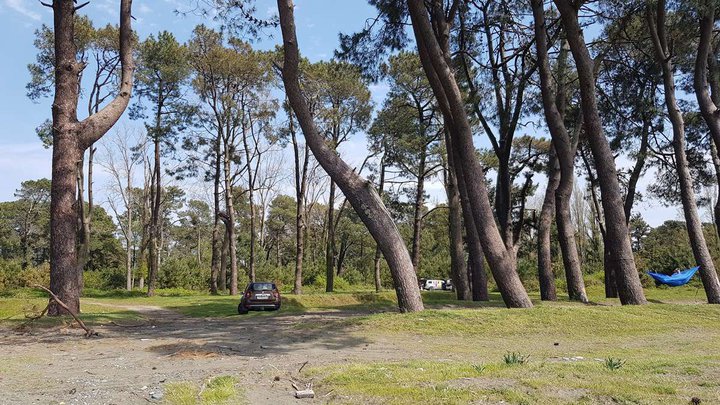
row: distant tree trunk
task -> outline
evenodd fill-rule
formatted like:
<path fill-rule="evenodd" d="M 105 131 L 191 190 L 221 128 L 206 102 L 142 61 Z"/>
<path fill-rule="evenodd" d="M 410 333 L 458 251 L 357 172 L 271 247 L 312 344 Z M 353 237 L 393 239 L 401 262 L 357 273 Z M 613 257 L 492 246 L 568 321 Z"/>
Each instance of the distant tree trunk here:
<path fill-rule="evenodd" d="M 555 208 L 555 192 L 560 181 L 560 171 L 556 156 L 553 148 L 550 152 L 550 156 L 548 164 L 548 181 L 541 211 L 538 221 L 538 275 L 539 279 L 541 300 L 556 301 L 557 296 L 554 273 L 552 267 L 551 242 L 551 231 Z"/>
<path fill-rule="evenodd" d="M 130 96 L 133 68 L 131 45 L 131 0 L 120 0 L 120 42 L 121 77 L 119 93 L 106 107 L 82 121 L 77 121 L 77 111 L 79 92 L 79 75 L 84 66 L 76 59 L 75 31 L 74 27 L 75 3 L 70 1 L 52 1 L 54 17 L 55 93 L 52 107 L 53 127 L 53 143 L 50 234 L 51 257 L 50 288 L 75 314 L 80 311 L 79 299 L 81 291 L 77 252 L 76 222 L 75 203 L 77 162 L 81 160 L 84 151 L 103 136 L 117 121 L 127 106 Z M 47 314 L 52 316 L 66 314 L 65 310 L 51 300 Z"/>
<path fill-rule="evenodd" d="M 222 255 L 221 240 L 222 225 L 220 221 L 220 183 L 221 169 L 219 146 L 220 141 L 216 139 L 216 154 L 215 169 L 213 183 L 213 226 L 211 247 L 212 251 L 211 264 L 211 271 L 210 290 L 213 295 L 218 293 L 218 280 L 220 260 L 220 256 Z"/>
<path fill-rule="evenodd" d="M 253 173 L 253 169 L 251 165 L 252 160 L 249 147 L 247 140 L 247 135 L 245 126 L 243 126 L 243 143 L 246 159 L 248 182 L 248 197 L 250 221 L 250 230 L 249 264 L 248 266 L 250 282 L 255 282 L 256 277 L 255 260 L 256 253 L 255 252 L 257 236 L 255 222 L 256 217 L 254 201 L 254 195 L 255 177 L 256 173 Z M 237 294 L 237 268 L 235 268 L 235 275 L 231 281 L 231 294 L 233 295 Z M 235 290 L 233 294 L 233 284 Z"/>
<path fill-rule="evenodd" d="M 458 300 L 470 300 L 472 297 L 464 251 L 463 236 L 463 219 L 462 215 L 461 199 L 456 176 L 454 156 L 452 154 L 453 149 L 448 131 L 445 131 L 445 137 L 447 153 L 447 167 L 444 173 L 444 182 L 448 203 L 448 227 L 449 245 L 451 264 L 451 277 L 457 296 Z"/>
<path fill-rule="evenodd" d="M 578 11 L 574 4 L 568 0 L 554 0 L 559 12 L 576 65 L 580 84 L 581 104 L 585 131 L 595 160 L 602 196 L 602 202 L 607 233 L 606 245 L 611 253 L 609 259 L 613 263 L 621 304 L 644 304 L 646 301 L 635 264 L 624 213 L 622 197 L 613 154 L 603 130 L 599 114 L 595 92 L 595 64 L 588 51 L 578 19 Z"/>
<path fill-rule="evenodd" d="M 154 164 L 151 188 L 151 198 L 152 206 L 151 210 L 150 229 L 149 264 L 148 282 L 147 283 L 148 288 L 147 295 L 154 296 L 159 268 L 160 242 L 160 226 L 161 204 L 161 195 L 162 191 L 161 184 L 160 139 L 157 134 L 153 137 L 154 147 Z M 159 130 L 161 123 L 161 119 L 160 108 L 158 108 L 155 128 Z"/>
<path fill-rule="evenodd" d="M 235 225 L 236 224 L 234 202 L 232 178 L 232 142 L 231 137 L 227 134 L 224 144 L 224 174 L 225 192 L 226 222 L 228 245 L 228 253 L 230 260 L 230 295 L 237 295 L 238 291 L 238 275 L 237 252 L 237 241 Z M 253 214 L 252 203 L 251 205 L 251 231 L 254 224 L 252 220 Z M 252 245 L 251 247 L 251 258 L 252 256 Z M 253 242 L 251 237 L 251 243 Z"/>
<path fill-rule="evenodd" d="M 379 245 L 376 245 L 374 260 L 374 279 L 376 292 L 380 292 L 382 290 L 381 271 L 381 265 L 382 253 Z M 382 199 L 384 190 L 385 176 L 386 172 L 385 155 L 384 153 L 380 163 L 380 174 L 378 188 L 378 196 Z"/>
<path fill-rule="evenodd" d="M 227 225 L 226 221 L 223 221 L 224 225 L 224 234 L 222 244 L 219 277 L 220 289 L 224 294 L 227 290 L 227 262 L 229 247 L 229 239 L 228 232 L 229 228 Z"/>
<path fill-rule="evenodd" d="M 394 281 L 400 311 L 408 312 L 424 310 L 417 281 L 407 248 L 389 213 L 370 183 L 360 177 L 327 144 L 315 126 L 312 115 L 301 90 L 298 77 L 299 53 L 295 30 L 294 13 L 292 0 L 278 0 L 279 17 L 283 36 L 284 60 L 282 75 L 287 96 L 303 131 L 307 143 L 320 164 L 341 189 L 375 240 L 380 246 L 388 264 Z"/>
<path fill-rule="evenodd" d="M 306 142 L 304 148 L 304 152 L 302 166 L 300 162 L 300 150 L 293 121 L 291 116 L 290 121 L 290 131 L 292 139 L 294 153 L 295 171 L 296 201 L 296 253 L 295 274 L 293 294 L 302 294 L 302 278 L 305 243 L 305 231 L 306 227 L 305 218 L 305 203 L 307 183 L 307 172 L 310 153 Z"/>
<path fill-rule="evenodd" d="M 514 253 L 506 248 L 495 223 L 493 212 L 489 200 L 485 180 L 485 174 L 478 160 L 472 138 L 472 130 L 467 118 L 465 101 L 449 66 L 449 54 L 444 53 L 439 44 L 429 20 L 424 2 L 417 0 L 408 0 L 409 10 L 422 64 L 450 131 L 454 149 L 458 150 L 460 158 L 458 166 L 468 181 L 465 182 L 472 213 L 485 254 L 506 305 L 510 307 L 532 307 L 532 303 L 523 287 L 517 272 Z M 447 43 L 449 33 L 442 10 L 435 10 L 436 14 L 433 22 L 436 26 L 443 25 L 439 30 L 443 43 Z"/>
<path fill-rule="evenodd" d="M 424 205 L 424 185 L 427 153 L 424 149 L 421 153 L 418 169 L 417 185 L 414 202 L 413 225 L 413 234 L 411 252 L 411 256 L 416 275 L 420 270 L 420 263 L 421 249 L 420 245 L 421 239 L 423 213 L 422 212 Z M 462 239 L 460 239 L 461 246 L 462 248 Z M 459 231 L 461 233 L 461 227 Z"/>
<path fill-rule="evenodd" d="M 655 10 L 649 5 L 647 12 L 648 25 L 653 42 L 657 62 L 662 66 L 665 100 L 668 113 L 673 129 L 673 148 L 677 173 L 680 184 L 680 192 L 687 230 L 694 257 L 700 268 L 701 277 L 707 297 L 708 303 L 720 304 L 720 282 L 711 256 L 706 243 L 697 207 L 693 185 L 686 154 L 684 121 L 675 96 L 674 70 L 671 53 L 665 32 L 665 0 L 659 0 Z M 720 136 L 720 121 L 714 122 L 710 121 L 709 126 L 715 125 Z M 711 101 L 708 97 L 702 97 L 697 100 Z M 712 36 L 712 20 L 709 29 Z M 703 59 L 707 62 L 707 54 Z"/>
<path fill-rule="evenodd" d="M 131 166 L 128 164 L 126 184 L 127 203 L 126 212 L 126 230 L 125 234 L 126 238 L 126 289 L 130 292 L 133 288 L 133 255 L 134 251 L 133 247 L 134 235 L 132 225 L 133 227 L 132 200 L 132 177 Z"/>
<path fill-rule="evenodd" d="M 336 186 L 334 181 L 330 180 L 330 187 L 328 201 L 326 225 L 327 229 L 326 234 L 325 261 L 326 267 L 326 292 L 333 292 L 334 288 L 335 250 L 335 235 L 334 214 L 334 210 Z"/>

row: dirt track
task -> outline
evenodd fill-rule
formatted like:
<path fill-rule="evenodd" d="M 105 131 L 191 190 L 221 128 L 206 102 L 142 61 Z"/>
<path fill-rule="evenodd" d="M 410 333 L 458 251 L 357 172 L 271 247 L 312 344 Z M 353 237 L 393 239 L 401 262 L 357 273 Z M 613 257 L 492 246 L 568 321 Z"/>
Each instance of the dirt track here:
<path fill-rule="evenodd" d="M 387 341 L 372 341 L 337 324 L 338 319 L 360 315 L 356 312 L 308 313 L 300 315 L 274 314 L 270 316 L 236 316 L 225 318 L 189 318 L 174 312 L 154 307 L 138 306 L 126 308 L 142 313 L 148 320 L 132 324 L 92 326 L 100 333 L 98 337 L 85 339 L 81 329 L 36 329 L 24 333 L 0 328 L 0 404 L 142 404 L 163 402 L 153 398 L 153 393 L 164 392 L 163 385 L 170 382 L 191 381 L 200 384 L 212 377 L 229 374 L 237 378 L 250 404 L 319 403 L 352 399 L 335 397 L 316 388 L 316 400 L 295 400 L 290 378 L 298 382 L 298 370 L 306 363 L 310 366 L 354 360 L 366 361 L 407 358 L 409 349 Z"/>

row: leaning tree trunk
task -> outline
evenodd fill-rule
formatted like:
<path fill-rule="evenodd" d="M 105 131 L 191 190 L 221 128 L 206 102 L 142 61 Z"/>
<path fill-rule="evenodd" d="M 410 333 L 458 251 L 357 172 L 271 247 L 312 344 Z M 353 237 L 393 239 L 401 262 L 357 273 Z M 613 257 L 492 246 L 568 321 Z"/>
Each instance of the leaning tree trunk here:
<path fill-rule="evenodd" d="M 552 266 L 551 243 L 551 231 L 555 208 L 555 192 L 560 181 L 560 171 L 554 149 L 551 149 L 548 167 L 548 181 L 541 211 L 538 221 L 538 253 L 538 274 L 540 289 L 541 300 L 556 301 L 557 297 L 555 278 Z"/>
<path fill-rule="evenodd" d="M 517 270 L 514 252 L 507 249 L 495 223 L 495 219 L 489 200 L 484 172 L 478 160 L 472 137 L 472 131 L 467 117 L 465 101 L 455 79 L 449 64 L 449 56 L 443 52 L 428 17 L 425 3 L 421 0 L 408 0 L 409 11 L 422 65 L 442 112 L 451 135 L 453 149 L 457 149 L 460 158 L 458 168 L 466 178 L 465 183 L 474 221 L 488 262 L 504 301 L 508 307 L 532 307 L 532 303 L 520 280 Z M 440 24 L 442 20 L 437 15 L 434 23 Z M 447 36 L 447 30 L 443 30 L 443 36 Z M 444 14 L 438 10 L 438 14 Z"/>
<path fill-rule="evenodd" d="M 391 271 L 397 296 L 399 308 L 402 312 L 424 310 L 417 281 L 407 248 L 389 213 L 370 183 L 359 176 L 326 143 L 314 124 L 312 115 L 301 90 L 298 75 L 299 53 L 295 30 L 294 13 L 292 0 L 278 0 L 279 17 L 282 31 L 284 50 L 284 63 L 282 69 L 282 78 L 288 98 L 303 131 L 307 143 L 320 164 L 341 189 L 375 240 L 381 248 Z"/>
<path fill-rule="evenodd" d="M 81 290 L 77 252 L 76 217 L 74 207 L 76 203 L 76 165 L 88 147 L 98 140 L 111 128 L 123 113 L 128 104 L 132 87 L 133 64 L 131 46 L 131 0 L 120 0 L 120 50 L 121 72 L 120 88 L 116 97 L 101 110 L 82 121 L 78 121 L 77 114 L 79 91 L 79 75 L 84 66 L 76 58 L 74 20 L 76 9 L 75 2 L 54 0 L 52 6 L 54 15 L 55 93 L 52 107 L 53 129 L 53 145 L 50 220 L 50 239 L 51 253 L 50 290 L 75 313 L 80 311 L 80 296 Z M 68 312 L 51 299 L 47 315 L 62 315 Z"/>
<path fill-rule="evenodd" d="M 623 207 L 623 202 L 613 154 L 607 139 L 604 135 L 595 93 L 594 62 L 588 51 L 578 19 L 578 10 L 570 0 L 554 0 L 559 12 L 576 65 L 579 79 L 582 111 L 584 123 L 584 127 L 595 162 L 602 195 L 602 202 L 605 218 L 608 246 L 611 253 L 610 260 L 614 267 L 621 304 L 644 304 L 646 301 L 635 264 Z"/>
<path fill-rule="evenodd" d="M 684 121 L 675 96 L 674 69 L 672 62 L 672 57 L 665 33 L 665 0 L 659 0 L 657 4 L 656 15 L 653 17 L 652 8 L 648 6 L 647 13 L 648 25 L 653 42 L 657 62 L 661 65 L 663 76 L 664 90 L 666 106 L 673 130 L 673 147 L 683 209 L 689 238 L 694 257 L 700 268 L 701 277 L 706 294 L 708 302 L 714 304 L 720 304 L 720 282 L 703 234 L 702 223 L 699 216 L 690 172 L 686 154 Z"/>

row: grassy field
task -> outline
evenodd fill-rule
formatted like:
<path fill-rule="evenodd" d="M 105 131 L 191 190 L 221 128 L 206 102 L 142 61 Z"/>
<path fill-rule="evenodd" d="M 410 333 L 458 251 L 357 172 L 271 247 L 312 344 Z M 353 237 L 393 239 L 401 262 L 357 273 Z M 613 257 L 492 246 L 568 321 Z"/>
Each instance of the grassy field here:
<path fill-rule="evenodd" d="M 403 315 L 396 311 L 394 293 L 355 292 L 296 296 L 285 294 L 281 312 L 250 313 L 249 317 L 267 317 L 307 312 L 349 311 L 351 315 L 332 323 L 301 323 L 297 327 L 305 329 L 342 328 L 371 341 L 385 341 L 408 347 L 411 354 L 403 361 L 357 360 L 303 369 L 304 377 L 315 379 L 318 392 L 332 392 L 341 402 L 407 404 L 425 402 L 450 403 L 477 403 L 550 404 L 600 403 L 645 404 L 689 403 L 694 396 L 709 404 L 720 402 L 720 306 L 704 305 L 704 293 L 692 286 L 672 289 L 650 289 L 646 291 L 650 304 L 645 306 L 621 307 L 613 300 L 604 300 L 600 288 L 588 291 L 593 304 L 585 305 L 563 301 L 549 303 L 537 301 L 534 309 L 506 310 L 497 294 L 488 303 L 458 303 L 449 292 L 423 293 L 428 311 Z M 150 305 L 171 309 L 192 317 L 236 317 L 237 297 L 197 295 L 144 297 L 139 293 L 114 292 L 108 293 L 89 292 L 83 300 L 83 315 L 91 324 L 136 317 L 134 312 L 122 308 L 134 305 Z M 41 309 L 46 301 L 38 293 L 26 291 L 0 299 L 0 318 L 5 322 L 21 322 L 23 312 L 34 306 Z M 180 384 L 173 389 L 180 404 L 184 395 L 195 396 L 198 387 Z M 218 396 L 235 395 L 224 388 L 232 383 L 217 381 Z"/>

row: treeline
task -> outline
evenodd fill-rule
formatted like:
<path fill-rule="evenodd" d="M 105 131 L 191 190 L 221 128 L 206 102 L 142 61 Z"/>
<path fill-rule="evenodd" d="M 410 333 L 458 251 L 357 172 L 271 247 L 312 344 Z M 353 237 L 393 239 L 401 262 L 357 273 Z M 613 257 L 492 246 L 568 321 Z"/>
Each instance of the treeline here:
<path fill-rule="evenodd" d="M 49 280 L 49 202 L 50 182 L 46 179 L 22 182 L 14 201 L 0 202 L 0 290 L 28 287 Z M 165 234 L 157 283 L 163 289 L 208 290 L 211 282 L 212 234 L 213 213 L 208 202 L 190 198 L 180 189 L 171 186 L 166 192 L 173 195 L 173 201 L 163 212 Z M 288 290 L 293 288 L 296 259 L 296 199 L 280 193 L 257 215 L 266 217 L 258 239 L 257 279 L 273 280 Z M 630 221 L 631 242 L 639 268 L 668 273 L 693 266 L 695 262 L 684 222 L 672 220 L 652 229 L 637 213 Z M 84 272 L 84 288 L 105 289 L 127 289 L 125 238 L 113 215 L 99 205 L 93 212 L 93 236 L 90 247 L 90 258 Z M 337 217 L 338 256 L 334 268 L 336 289 L 367 288 L 374 285 L 375 243 L 352 209 L 343 208 Z M 432 208 L 424 206 L 419 278 L 450 278 L 447 205 L 443 204 Z M 327 206 L 317 201 L 307 212 L 306 241 L 303 284 L 315 291 L 326 289 L 326 266 L 325 259 Z M 582 197 L 577 203 L 577 241 L 586 281 L 589 285 L 603 285 L 603 247 L 601 234 L 593 218 L 590 205 Z M 540 287 L 537 277 L 537 243 L 536 220 L 531 220 L 528 234 L 523 238 L 518 255 L 518 270 L 524 285 L 531 291 L 538 291 Z M 238 251 L 242 283 L 247 279 L 247 261 L 243 259 L 249 255 L 249 210 L 247 204 L 238 204 Z M 142 225 L 136 224 L 131 248 L 132 287 L 143 289 L 148 274 L 147 263 L 141 260 L 139 246 L 142 240 Z M 396 201 L 390 205 L 404 239 L 411 245 L 413 232 L 412 203 Z M 715 261 L 719 260 L 720 247 L 712 224 L 706 223 L 703 228 Z M 392 286 L 392 281 L 385 264 L 381 262 L 381 285 Z M 556 237 L 558 229 L 552 228 L 551 253 L 560 256 L 560 247 Z M 218 283 L 219 292 L 228 293 L 229 277 L 227 269 Z M 563 275 L 562 262 L 554 262 L 551 269 L 556 277 Z M 654 286 L 650 277 L 642 276 L 644 287 Z M 134 188 L 135 201 L 140 201 L 141 188 Z M 142 206 L 136 203 L 132 210 L 140 214 Z M 560 277 L 556 282 L 561 289 L 566 289 Z"/>
<path fill-rule="evenodd" d="M 529 1 L 374 2 L 379 21 L 356 33 L 342 34 L 335 60 L 313 63 L 301 58 L 291 0 L 278 0 L 278 19 L 261 20 L 252 15 L 252 1 L 213 3 L 226 29 L 220 31 L 201 25 L 184 44 L 166 30 L 141 40 L 130 35 L 129 1 L 121 1 L 121 27 L 97 29 L 68 6 L 55 4 L 56 26 L 37 31 L 38 62 L 30 66 L 29 97 L 55 96 L 53 122 L 38 131 L 55 148 L 50 213 L 51 288 L 75 301 L 79 295 L 79 272 L 90 265 L 94 215 L 92 169 L 99 146 L 107 151 L 99 161 L 115 179 L 109 202 L 124 245 L 126 289 L 143 280 L 151 296 L 172 262 L 185 258 L 173 268 L 194 268 L 212 292 L 237 293 L 240 280 L 268 277 L 293 283 L 293 291 L 301 294 L 304 283 L 322 278 L 327 291 L 333 291 L 338 276 L 396 289 L 401 311 L 422 310 L 416 276 L 450 274 L 460 299 L 487 300 L 488 283 L 499 290 L 507 307 L 529 307 L 529 280 L 537 278 L 543 300 L 557 300 L 557 277 L 563 278 L 569 299 L 587 302 L 585 275 L 601 268 L 607 297 L 618 297 L 623 304 L 645 304 L 642 281 L 646 258 L 655 266 L 673 261 L 647 255 L 637 213 L 637 202 L 647 197 L 682 206 L 688 243 L 710 303 L 720 303 L 720 283 L 713 260 L 718 235 L 701 222 L 700 209 L 715 200 L 720 167 L 716 144 L 720 141 L 719 98 L 714 3 Z M 231 33 L 271 30 L 279 25 L 284 46 L 261 52 Z M 362 132 L 368 133 L 368 155 L 358 167 L 349 165 L 338 152 L 350 138 Z M 143 135 L 125 132 L 96 144 L 130 103 L 130 117 L 144 124 Z M 448 203 L 429 209 L 426 185 L 441 182 Z M 204 184 L 211 198 L 184 201 L 182 185 Z M 382 105 L 372 106 L 370 84 L 381 79 L 390 89 Z M 86 86 L 89 117 L 76 122 L 78 90 Z M 486 137 L 492 147 L 477 151 L 474 136 Z M 647 196 L 637 192 L 642 176 L 650 183 Z M 677 232 L 678 224 L 670 223 L 651 232 Z M 533 201 L 540 183 L 547 183 L 540 204 Z M 131 78 L 130 48 L 135 48 L 136 70 Z M 524 131 L 530 127 L 549 133 L 546 139 Z M 583 29 L 588 23 L 598 38 L 584 38 Z M 188 241 L 173 235 L 177 227 L 186 230 Z M 587 189 L 578 190 L 576 177 L 584 178 Z M 83 157 L 87 152 L 88 173 L 83 177 Z M 288 187 L 294 191 L 294 198 L 283 195 Z M 676 265 L 688 263 L 677 253 Z M 54 69 L 60 62 L 73 69 Z"/>

